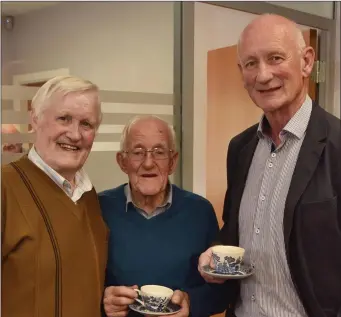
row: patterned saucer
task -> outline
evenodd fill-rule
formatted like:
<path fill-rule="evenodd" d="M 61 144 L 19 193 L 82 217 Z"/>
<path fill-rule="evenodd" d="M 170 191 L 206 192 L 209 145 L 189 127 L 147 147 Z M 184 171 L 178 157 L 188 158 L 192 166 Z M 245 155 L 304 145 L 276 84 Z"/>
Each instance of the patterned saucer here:
<path fill-rule="evenodd" d="M 231 279 L 242 279 L 251 276 L 254 272 L 253 268 L 249 265 L 247 265 L 243 264 L 242 266 L 241 264 L 240 270 L 234 273 L 219 273 L 217 272 L 208 265 L 207 265 L 202 268 L 205 273 L 213 277 L 224 279 L 226 280 Z"/>
<path fill-rule="evenodd" d="M 132 303 L 134 304 L 129 305 L 129 308 L 134 311 L 144 315 L 154 315 L 158 316 L 169 315 L 177 313 L 181 308 L 179 305 L 169 302 L 165 310 L 166 311 L 160 312 L 151 311 L 147 309 L 141 304 L 137 302 Z"/>

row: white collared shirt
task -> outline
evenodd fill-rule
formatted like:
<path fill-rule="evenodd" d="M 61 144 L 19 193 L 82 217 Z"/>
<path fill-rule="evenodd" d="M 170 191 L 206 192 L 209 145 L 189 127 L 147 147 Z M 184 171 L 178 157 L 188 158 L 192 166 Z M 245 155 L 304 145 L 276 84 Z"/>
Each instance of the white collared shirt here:
<path fill-rule="evenodd" d="M 131 189 L 129 183 L 125 185 L 124 190 L 126 198 L 127 198 L 126 203 L 126 212 L 128 212 L 128 205 L 131 204 L 135 207 L 138 212 L 147 219 L 150 219 L 158 215 L 163 213 L 168 209 L 171 207 L 172 203 L 173 194 L 173 190 L 172 185 L 168 179 L 168 191 L 167 195 L 166 200 L 163 204 L 159 206 L 150 214 L 149 214 L 134 204 L 132 197 Z"/>
<path fill-rule="evenodd" d="M 28 154 L 28 158 L 38 167 L 44 172 L 70 197 L 72 201 L 76 203 L 81 197 L 84 193 L 90 191 L 93 187 L 91 182 L 86 172 L 82 169 L 77 172 L 75 176 L 75 188 L 72 192 L 72 187 L 70 182 L 63 177 L 53 169 L 45 163 L 36 151 L 33 145 Z"/>

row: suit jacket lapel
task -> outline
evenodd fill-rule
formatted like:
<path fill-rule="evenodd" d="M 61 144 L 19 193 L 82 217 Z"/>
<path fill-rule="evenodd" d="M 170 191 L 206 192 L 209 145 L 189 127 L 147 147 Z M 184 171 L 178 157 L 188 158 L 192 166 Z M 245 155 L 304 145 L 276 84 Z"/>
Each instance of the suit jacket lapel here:
<path fill-rule="evenodd" d="M 258 137 L 256 132 L 251 140 L 243 147 L 238 156 L 239 156 L 238 160 L 237 169 L 234 182 L 235 182 L 236 186 L 235 190 L 232 198 L 235 202 L 232 215 L 235 217 L 234 221 L 238 224 L 236 228 L 239 228 L 239 209 L 242 197 L 246 182 L 249 170 L 255 150 L 258 143 Z M 237 229 L 237 243 L 239 243 L 239 234 Z"/>
<path fill-rule="evenodd" d="M 327 134 L 327 129 L 324 112 L 319 106 L 313 105 L 311 116 L 307 129 L 305 138 L 303 142 L 292 178 L 286 202 L 283 227 L 285 244 L 287 253 L 288 253 L 288 244 L 293 222 L 294 212 L 297 204 L 311 179 L 318 164 L 320 157 L 325 146 L 325 142 Z"/>

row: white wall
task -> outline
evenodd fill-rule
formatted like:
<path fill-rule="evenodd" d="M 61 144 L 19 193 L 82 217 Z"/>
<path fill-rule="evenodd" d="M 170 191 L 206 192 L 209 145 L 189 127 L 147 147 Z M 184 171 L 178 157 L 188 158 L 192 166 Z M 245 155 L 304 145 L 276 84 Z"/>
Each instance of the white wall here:
<path fill-rule="evenodd" d="M 1 17 L 1 67 L 1 73 L 2 71 L 1 82 L 3 84 L 7 84 L 11 83 L 11 74 L 12 70 L 11 68 L 13 63 L 11 63 L 12 55 L 12 48 L 9 41 L 10 41 L 10 37 L 11 35 L 10 31 L 5 30 L 3 26 L 3 21 Z"/>
<path fill-rule="evenodd" d="M 270 3 L 275 5 L 284 7 L 311 14 L 314 14 L 323 17 L 331 19 L 333 18 L 333 1 L 267 1 Z"/>
<path fill-rule="evenodd" d="M 47 71 L 56 69 L 67 68 L 71 74 L 91 80 L 102 90 L 173 94 L 173 2 L 63 2 L 58 5 L 44 8 L 40 10 L 17 16 L 14 29 L 6 38 L 11 58 L 6 60 L 3 66 L 10 81 L 14 75 Z M 118 142 L 105 143 L 101 142 L 96 142 L 85 166 L 97 190 L 116 186 L 127 180 L 126 175 L 120 171 L 115 159 Z M 173 106 L 156 106 L 140 104 L 105 104 L 103 108 L 104 112 L 119 113 L 144 113 L 173 115 Z M 106 132 L 120 133 L 125 122 L 120 122 L 119 125 L 102 125 L 99 133 Z"/>
<path fill-rule="evenodd" d="M 147 92 L 173 93 L 173 4 L 169 2 L 64 2 L 58 5 L 16 17 L 15 29 L 11 32 L 14 55 L 14 59 L 24 61 L 14 69 L 14 74 L 34 72 L 60 68 L 69 68 L 72 74 L 87 78 L 93 81 L 105 90 L 117 90 Z"/>

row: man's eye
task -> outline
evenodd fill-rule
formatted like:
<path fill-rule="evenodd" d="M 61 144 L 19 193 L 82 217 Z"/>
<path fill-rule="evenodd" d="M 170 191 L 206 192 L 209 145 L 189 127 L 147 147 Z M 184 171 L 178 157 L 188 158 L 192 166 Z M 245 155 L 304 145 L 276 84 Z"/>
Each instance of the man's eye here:
<path fill-rule="evenodd" d="M 133 155 L 138 155 L 136 156 L 140 155 L 144 155 L 144 150 L 142 149 L 134 149 L 132 152 Z"/>
<path fill-rule="evenodd" d="M 165 152 L 166 151 L 162 148 L 155 148 L 154 151 L 156 154 L 164 154 Z"/>
<path fill-rule="evenodd" d="M 256 63 L 255 61 L 248 61 L 250 62 L 246 62 L 244 66 L 246 67 L 244 68 L 249 68 L 253 67 Z"/>
<path fill-rule="evenodd" d="M 71 121 L 71 117 L 69 116 L 62 116 L 58 117 L 58 120 L 63 122 L 67 122 Z"/>
<path fill-rule="evenodd" d="M 270 59 L 271 61 L 276 62 L 283 60 L 282 59 L 282 57 L 274 55 L 275 56 L 271 56 Z"/>
<path fill-rule="evenodd" d="M 92 124 L 91 124 L 88 122 L 82 122 L 82 125 L 87 128 L 92 128 Z"/>

